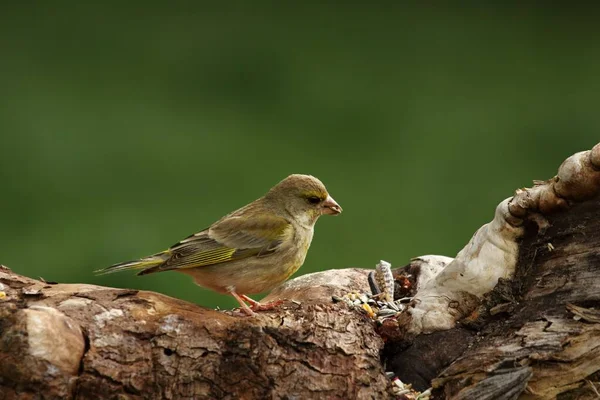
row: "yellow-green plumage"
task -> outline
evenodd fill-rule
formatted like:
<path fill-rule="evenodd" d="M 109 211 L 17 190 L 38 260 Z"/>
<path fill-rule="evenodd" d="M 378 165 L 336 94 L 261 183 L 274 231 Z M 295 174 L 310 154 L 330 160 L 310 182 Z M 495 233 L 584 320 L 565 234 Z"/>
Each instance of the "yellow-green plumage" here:
<path fill-rule="evenodd" d="M 271 289 L 291 276 L 303 263 L 312 239 L 314 225 L 319 216 L 325 214 L 339 214 L 342 210 L 329 195 L 323 184 L 316 178 L 305 175 L 291 175 L 274 187 L 264 196 L 242 208 L 227 215 L 206 229 L 190 236 L 177 243 L 167 250 L 139 260 L 117 264 L 98 272 L 108 273 L 126 270 L 140 270 L 139 275 L 164 271 L 175 270 L 192 276 L 199 285 L 224 293 L 231 293 L 239 300 L 238 294 L 257 293 Z"/>

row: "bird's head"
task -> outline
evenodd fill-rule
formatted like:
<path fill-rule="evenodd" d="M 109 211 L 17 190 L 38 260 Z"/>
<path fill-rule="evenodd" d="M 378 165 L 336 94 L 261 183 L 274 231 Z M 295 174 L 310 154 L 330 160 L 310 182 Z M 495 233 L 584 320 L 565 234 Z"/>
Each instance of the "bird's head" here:
<path fill-rule="evenodd" d="M 323 183 L 318 179 L 309 175 L 294 174 L 289 176 L 272 188 L 269 191 L 265 197 L 269 201 L 283 208 L 297 220 L 304 225 L 312 225 L 317 220 L 319 216 L 326 214 L 331 215 L 339 215 L 343 210 L 329 194 Z"/>

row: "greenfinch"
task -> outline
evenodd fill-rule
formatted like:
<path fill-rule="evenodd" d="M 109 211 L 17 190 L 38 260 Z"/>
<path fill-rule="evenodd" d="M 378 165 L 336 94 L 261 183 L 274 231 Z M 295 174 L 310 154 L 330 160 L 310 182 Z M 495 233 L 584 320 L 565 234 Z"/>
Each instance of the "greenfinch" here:
<path fill-rule="evenodd" d="M 321 181 L 313 176 L 296 174 L 287 177 L 272 188 L 262 197 L 220 219 L 209 227 L 182 240 L 165 251 L 137 260 L 120 263 L 97 272 L 109 273 L 127 270 L 141 270 L 137 275 L 173 270 L 192 276 L 198 285 L 218 292 L 232 295 L 239 303 L 245 313 L 252 315 L 254 311 L 269 308 L 246 295 L 270 290 L 287 279 L 302 266 L 313 237 L 314 226 L 318 218 L 323 214 L 336 215 L 341 213 L 342 209 L 330 195 Z"/>

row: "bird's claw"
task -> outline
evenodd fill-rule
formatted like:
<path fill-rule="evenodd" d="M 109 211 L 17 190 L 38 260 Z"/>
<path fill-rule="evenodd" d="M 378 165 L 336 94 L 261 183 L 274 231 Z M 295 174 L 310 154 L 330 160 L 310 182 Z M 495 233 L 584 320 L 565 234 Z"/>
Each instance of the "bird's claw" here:
<path fill-rule="evenodd" d="M 266 303 L 254 302 L 250 307 L 251 311 L 266 311 L 271 310 L 282 304 L 285 301 L 281 300 L 276 300 Z"/>
<path fill-rule="evenodd" d="M 233 291 L 229 291 L 238 301 L 241 306 L 242 311 L 249 316 L 254 316 L 256 311 L 266 311 L 271 310 L 283 303 L 283 300 L 278 300 L 270 302 L 264 304 L 252 299 L 247 296 L 242 294 L 238 294 Z M 246 302 L 250 304 L 250 306 L 247 305 Z"/>

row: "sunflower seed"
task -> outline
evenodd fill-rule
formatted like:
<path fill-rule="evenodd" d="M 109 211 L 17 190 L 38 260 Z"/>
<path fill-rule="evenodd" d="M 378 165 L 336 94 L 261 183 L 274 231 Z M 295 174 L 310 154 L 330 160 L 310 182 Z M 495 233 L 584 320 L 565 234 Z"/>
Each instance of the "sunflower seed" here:
<path fill-rule="evenodd" d="M 380 260 L 376 267 L 375 274 L 375 280 L 379 289 L 380 289 L 383 295 L 381 300 L 388 301 L 393 301 L 395 284 L 392 271 L 391 270 L 391 264 L 383 260 Z"/>
<path fill-rule="evenodd" d="M 432 388 L 429 388 L 417 396 L 416 400 L 426 400 L 430 399 Z"/>
<path fill-rule="evenodd" d="M 377 295 L 381 293 L 381 291 L 378 285 L 376 277 L 375 271 L 371 271 L 368 276 L 368 281 L 371 291 L 373 295 Z"/>
<path fill-rule="evenodd" d="M 380 317 L 392 316 L 397 314 L 397 311 L 389 309 L 381 309 L 377 312 L 377 316 Z"/>

